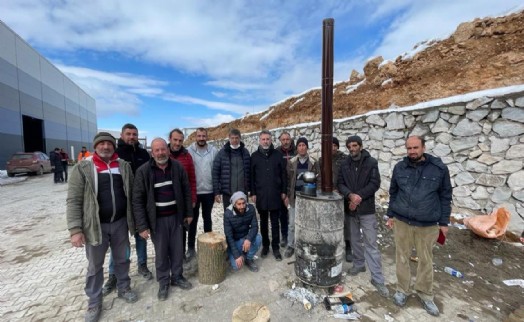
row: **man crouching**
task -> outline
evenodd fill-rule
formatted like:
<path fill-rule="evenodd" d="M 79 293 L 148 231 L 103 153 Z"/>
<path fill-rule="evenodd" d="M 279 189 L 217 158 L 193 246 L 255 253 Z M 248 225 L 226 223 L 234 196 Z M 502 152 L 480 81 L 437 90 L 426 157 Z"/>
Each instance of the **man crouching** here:
<path fill-rule="evenodd" d="M 255 208 L 253 205 L 247 203 L 247 197 L 241 190 L 233 194 L 230 200 L 231 204 L 226 208 L 224 216 L 224 231 L 228 246 L 228 256 L 233 269 L 236 271 L 242 268 L 244 262 L 250 271 L 257 272 L 258 268 L 254 261 L 254 257 L 261 244 L 261 237 L 258 233 L 258 226 Z"/>

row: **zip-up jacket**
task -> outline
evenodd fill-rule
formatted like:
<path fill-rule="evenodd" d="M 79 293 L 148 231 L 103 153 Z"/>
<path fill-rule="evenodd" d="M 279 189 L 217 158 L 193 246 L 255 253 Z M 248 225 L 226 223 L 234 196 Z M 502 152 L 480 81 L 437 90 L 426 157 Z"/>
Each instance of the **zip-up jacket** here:
<path fill-rule="evenodd" d="M 236 191 L 231 191 L 231 149 L 230 142 L 227 142 L 224 146 L 218 153 L 213 163 L 213 169 L 212 173 L 213 181 L 213 191 L 215 195 L 226 194 L 231 195 Z M 244 188 L 243 192 L 247 194 L 250 188 L 250 154 L 241 141 L 239 149 L 243 163 L 244 177 Z"/>
<path fill-rule="evenodd" d="M 196 186 L 195 167 L 191 155 L 186 148 L 182 146 L 179 151 L 172 151 L 169 143 L 168 146 L 170 152 L 170 156 L 171 160 L 175 160 L 179 162 L 187 173 L 190 187 L 191 189 L 191 199 L 192 203 L 196 203 L 197 199 L 196 194 Z"/>
<path fill-rule="evenodd" d="M 194 165 L 195 170 L 196 182 L 196 190 L 197 194 L 208 194 L 213 193 L 213 179 L 212 174 L 213 162 L 218 152 L 214 146 L 207 144 L 205 150 L 200 150 L 196 143 L 191 144 L 188 150 L 192 157 Z"/>
<path fill-rule="evenodd" d="M 287 165 L 288 190 L 287 196 L 288 196 L 290 206 L 295 208 L 295 189 L 297 178 L 297 166 L 299 161 L 299 157 L 298 155 L 292 158 L 291 158 Z M 313 171 L 317 176 L 320 172 L 319 164 L 316 159 L 309 155 L 308 156 L 308 167 L 307 171 Z"/>
<path fill-rule="evenodd" d="M 224 232 L 228 245 L 232 252 L 235 259 L 239 258 L 243 253 L 236 247 L 235 242 L 241 238 L 245 238 L 253 243 L 258 232 L 258 225 L 255 208 L 252 204 L 247 204 L 246 210 L 244 214 L 238 214 L 234 209 L 232 203 L 226 210 L 224 214 Z"/>
<path fill-rule="evenodd" d="M 273 210 L 280 209 L 282 203 L 281 194 L 287 194 L 287 180 L 286 163 L 281 152 L 275 149 L 271 143 L 267 153 L 262 152 L 260 147 L 251 155 L 251 172 L 252 178 L 251 195 L 256 195 L 256 207 L 260 210 Z"/>
<path fill-rule="evenodd" d="M 130 163 L 133 173 L 134 174 L 139 167 L 150 159 L 150 154 L 137 143 L 133 145 L 126 144 L 122 139 L 118 139 L 118 146 L 115 151 L 120 158 Z"/>

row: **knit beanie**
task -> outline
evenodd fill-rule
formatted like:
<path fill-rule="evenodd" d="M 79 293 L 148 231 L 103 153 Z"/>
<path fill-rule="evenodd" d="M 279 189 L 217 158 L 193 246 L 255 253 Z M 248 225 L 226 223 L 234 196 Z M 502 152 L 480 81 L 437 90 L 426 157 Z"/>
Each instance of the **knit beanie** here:
<path fill-rule="evenodd" d="M 236 201 L 238 201 L 240 199 L 244 199 L 247 203 L 247 197 L 245 193 L 241 191 L 237 191 L 231 196 L 230 201 L 232 205 L 235 205 Z"/>
<path fill-rule="evenodd" d="M 332 143 L 336 145 L 338 148 L 340 147 L 339 142 L 339 140 L 335 137 L 332 138 Z"/>
<path fill-rule="evenodd" d="M 104 141 L 108 141 L 113 144 L 113 146 L 116 150 L 116 140 L 110 133 L 106 132 L 100 132 L 96 134 L 93 141 L 93 148 L 96 148 L 97 144 Z"/>
<path fill-rule="evenodd" d="M 304 143 L 305 144 L 307 148 L 309 148 L 308 144 L 308 140 L 304 137 L 301 137 L 297 139 L 297 141 L 296 146 L 297 148 L 300 143 Z"/>
<path fill-rule="evenodd" d="M 361 146 L 362 146 L 362 139 L 357 135 L 353 135 L 355 136 L 349 136 L 347 140 L 346 141 L 346 148 L 351 142 L 355 142 Z"/>

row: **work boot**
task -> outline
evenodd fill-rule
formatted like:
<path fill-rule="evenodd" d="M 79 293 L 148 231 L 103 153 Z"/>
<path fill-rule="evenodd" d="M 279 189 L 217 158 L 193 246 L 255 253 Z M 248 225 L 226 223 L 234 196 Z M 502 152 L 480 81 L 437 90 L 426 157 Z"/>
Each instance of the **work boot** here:
<path fill-rule="evenodd" d="M 281 248 L 285 248 L 287 245 L 287 236 L 283 236 L 281 242 L 280 241 L 280 246 Z"/>
<path fill-rule="evenodd" d="M 101 315 L 102 311 L 102 304 L 100 304 L 96 306 L 88 309 L 86 312 L 85 317 L 85 322 L 97 322 L 99 319 Z"/>
<path fill-rule="evenodd" d="M 346 262 L 352 262 L 353 260 L 353 256 L 351 252 L 351 249 L 350 251 L 346 251 L 346 255 L 345 258 Z"/>
<path fill-rule="evenodd" d="M 160 301 L 164 301 L 168 298 L 169 290 L 169 284 L 161 286 L 160 287 L 157 296 Z"/>
<path fill-rule="evenodd" d="M 385 285 L 384 283 L 379 283 L 372 279 L 371 282 L 372 285 L 376 288 L 380 295 L 386 298 L 389 297 L 389 291 Z"/>
<path fill-rule="evenodd" d="M 407 295 L 397 290 L 393 297 L 393 300 L 394 304 L 400 307 L 406 306 L 405 305 L 407 301 Z"/>
<path fill-rule="evenodd" d="M 258 272 L 259 270 L 258 266 L 256 264 L 253 259 L 246 259 L 245 261 L 245 265 L 247 266 L 250 271 L 254 272 Z"/>
<path fill-rule="evenodd" d="M 153 278 L 153 274 L 152 273 L 148 268 L 146 263 L 142 264 L 139 264 L 138 267 L 138 274 L 143 276 L 146 280 L 150 280 Z"/>
<path fill-rule="evenodd" d="M 196 252 L 194 248 L 189 248 L 187 252 L 186 251 L 186 255 L 185 258 L 188 263 L 192 258 L 196 257 Z"/>
<path fill-rule="evenodd" d="M 267 257 L 267 256 L 269 252 L 269 248 L 267 247 L 263 247 L 261 253 L 261 257 L 263 258 Z"/>
<path fill-rule="evenodd" d="M 182 275 L 176 278 L 177 279 L 172 280 L 171 285 L 180 287 L 180 288 L 184 290 L 188 290 L 192 288 L 193 287 L 191 283 L 185 278 Z"/>
<path fill-rule="evenodd" d="M 289 257 L 293 256 L 294 252 L 294 248 L 292 247 L 287 247 L 287 249 L 285 251 L 284 256 L 285 258 L 289 258 Z"/>
<path fill-rule="evenodd" d="M 102 291 L 102 295 L 105 296 L 106 296 L 116 289 L 117 281 L 116 275 L 114 274 L 109 274 L 109 275 L 108 279 L 103 287 Z"/>
<path fill-rule="evenodd" d="M 365 266 L 359 267 L 354 266 L 350 268 L 348 272 L 350 275 L 355 276 L 362 272 L 365 272 L 366 270 Z"/>
<path fill-rule="evenodd" d="M 282 256 L 279 250 L 274 250 L 273 253 L 276 260 L 276 261 L 280 261 L 282 260 Z"/>
<path fill-rule="evenodd" d="M 434 301 L 430 300 L 423 300 L 423 299 L 419 297 L 420 300 L 424 309 L 426 310 L 426 312 L 433 316 L 439 316 L 439 310 Z"/>
<path fill-rule="evenodd" d="M 127 287 L 127 288 L 120 290 L 118 290 L 118 297 L 123 299 L 128 303 L 133 303 L 137 301 L 138 299 L 138 298 L 137 294 L 133 291 L 132 291 L 130 287 Z"/>

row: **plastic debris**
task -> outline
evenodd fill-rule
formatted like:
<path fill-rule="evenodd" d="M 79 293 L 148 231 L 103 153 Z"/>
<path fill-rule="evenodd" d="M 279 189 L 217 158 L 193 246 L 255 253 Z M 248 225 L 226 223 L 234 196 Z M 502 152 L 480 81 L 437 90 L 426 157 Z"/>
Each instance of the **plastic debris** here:
<path fill-rule="evenodd" d="M 308 301 L 310 303 L 311 307 L 316 306 L 321 300 L 320 296 L 319 296 L 312 292 L 302 287 L 296 287 L 295 289 L 287 290 L 287 291 L 283 293 L 283 298 L 284 297 L 293 301 L 297 301 L 301 303 L 306 307 L 306 304 L 304 303 L 304 299 Z"/>
<path fill-rule="evenodd" d="M 333 317 L 339 319 L 352 320 L 356 320 L 360 319 L 361 315 L 356 312 L 350 312 L 352 313 L 342 314 L 334 314 Z"/>
<path fill-rule="evenodd" d="M 510 280 L 504 280 L 503 283 L 508 286 L 519 286 L 523 288 L 524 288 L 524 279 L 514 279 Z"/>
<path fill-rule="evenodd" d="M 311 303 L 305 298 L 303 298 L 302 302 L 305 309 L 309 311 L 312 307 Z"/>
<path fill-rule="evenodd" d="M 219 284 L 215 284 L 212 286 L 212 290 L 217 290 L 219 288 Z"/>
<path fill-rule="evenodd" d="M 493 258 L 492 260 L 492 264 L 495 266 L 499 266 L 502 265 L 503 261 L 501 258 Z"/>

